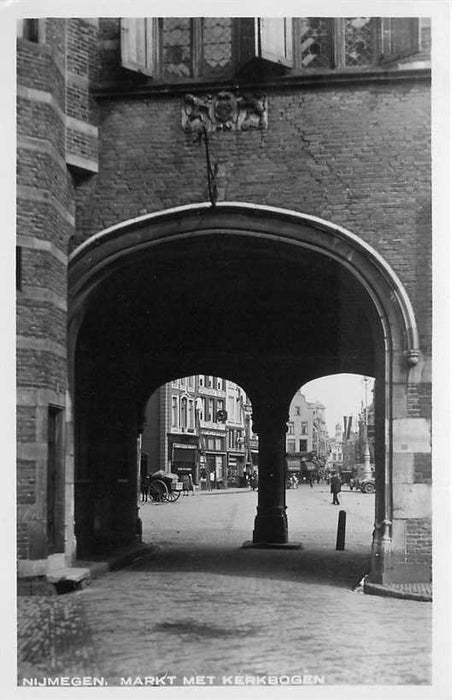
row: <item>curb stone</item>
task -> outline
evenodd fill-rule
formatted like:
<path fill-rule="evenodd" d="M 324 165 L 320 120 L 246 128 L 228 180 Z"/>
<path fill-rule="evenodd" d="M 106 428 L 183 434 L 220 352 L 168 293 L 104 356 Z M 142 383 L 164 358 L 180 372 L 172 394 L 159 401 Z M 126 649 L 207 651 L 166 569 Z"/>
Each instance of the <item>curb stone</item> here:
<path fill-rule="evenodd" d="M 427 602 L 432 602 L 432 583 L 413 583 L 389 584 L 385 585 L 381 584 L 369 583 L 366 576 L 363 583 L 363 589 L 364 593 L 374 595 Z"/>

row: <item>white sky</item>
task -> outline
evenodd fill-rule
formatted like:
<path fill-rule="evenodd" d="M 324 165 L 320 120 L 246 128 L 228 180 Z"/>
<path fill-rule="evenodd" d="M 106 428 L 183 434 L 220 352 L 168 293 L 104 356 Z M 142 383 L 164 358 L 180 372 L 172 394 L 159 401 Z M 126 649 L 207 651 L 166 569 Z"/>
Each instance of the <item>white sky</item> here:
<path fill-rule="evenodd" d="M 310 381 L 300 389 L 308 402 L 320 401 L 325 407 L 325 417 L 330 437 L 334 436 L 336 423 L 343 425 L 343 416 L 352 416 L 356 418 L 361 408 L 361 404 L 365 399 L 365 389 L 363 376 L 351 374 L 338 374 Z M 370 404 L 372 399 L 372 389 L 375 381 L 371 377 L 367 389 L 367 403 Z"/>

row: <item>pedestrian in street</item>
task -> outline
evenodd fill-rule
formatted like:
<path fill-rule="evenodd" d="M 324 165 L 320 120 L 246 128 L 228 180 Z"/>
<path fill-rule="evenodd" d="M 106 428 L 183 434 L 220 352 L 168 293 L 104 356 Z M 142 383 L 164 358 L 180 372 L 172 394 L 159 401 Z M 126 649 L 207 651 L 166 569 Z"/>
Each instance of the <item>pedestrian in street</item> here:
<path fill-rule="evenodd" d="M 332 504 L 337 505 L 341 505 L 338 498 L 338 494 L 341 490 L 341 481 L 340 477 L 338 473 L 335 473 L 331 479 L 330 490 L 333 496 Z"/>

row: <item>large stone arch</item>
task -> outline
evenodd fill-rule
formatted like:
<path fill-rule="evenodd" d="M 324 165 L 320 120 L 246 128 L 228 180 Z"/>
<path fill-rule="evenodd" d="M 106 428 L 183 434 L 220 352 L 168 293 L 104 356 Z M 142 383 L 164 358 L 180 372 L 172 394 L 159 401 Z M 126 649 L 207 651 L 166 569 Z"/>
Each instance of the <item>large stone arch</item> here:
<path fill-rule="evenodd" d="M 377 495 L 371 578 L 378 581 L 428 576 L 425 565 L 413 564 L 407 558 L 407 521 L 426 519 L 429 507 L 429 488 L 415 488 L 408 465 L 417 449 L 427 450 L 428 428 L 423 420 L 410 417 L 407 408 L 407 388 L 419 381 L 422 362 L 414 313 L 405 289 L 386 261 L 358 236 L 329 222 L 297 212 L 256 205 L 225 202 L 214 207 L 205 203 L 170 209 L 120 223 L 93 236 L 72 252 L 69 263 L 69 328 L 71 396 L 79 402 L 85 390 L 88 405 L 98 393 L 98 414 L 107 401 L 112 426 L 128 424 L 127 448 L 117 445 L 118 461 L 114 490 L 101 500 L 92 488 L 86 503 L 91 502 L 95 515 L 86 506 L 81 517 L 76 513 L 79 540 L 82 518 L 89 518 L 88 537 L 97 521 L 99 533 L 98 546 L 102 548 L 124 543 L 133 536 L 134 488 L 133 477 L 134 423 L 139 422 L 141 408 L 150 391 L 177 375 L 219 370 L 245 387 L 253 400 L 255 425 L 259 434 L 273 437 L 261 440 L 271 478 L 268 483 L 261 482 L 254 540 L 273 538 L 275 543 L 287 543 L 287 523 L 283 490 L 282 442 L 290 399 L 297 388 L 308 380 L 337 371 L 355 371 L 376 376 Z M 214 344 L 209 352 L 194 339 L 188 339 L 178 353 L 159 343 L 151 361 L 147 356 L 148 345 L 136 350 L 138 326 L 131 332 L 134 293 L 138 299 L 143 322 L 145 301 L 141 291 L 148 278 L 135 279 L 144 260 L 149 261 L 148 273 L 157 279 L 175 258 L 185 272 L 180 281 L 172 268 L 170 279 L 185 294 L 191 267 L 205 272 L 217 295 L 223 282 L 234 300 L 224 306 L 228 313 L 241 311 L 242 326 L 235 327 L 240 337 L 224 351 L 226 332 L 218 323 L 209 341 Z M 96 390 L 86 367 L 80 375 L 87 385 L 81 390 L 77 373 L 78 357 L 90 358 L 90 343 L 100 341 L 101 308 L 110 308 L 110 329 L 114 306 L 109 307 L 110 299 L 120 288 L 129 306 L 129 316 L 118 314 L 115 341 L 118 360 L 124 354 L 121 342 L 127 337 L 135 365 L 121 364 L 124 386 L 115 387 L 116 398 L 110 402 L 111 388 L 107 379 L 101 392 Z M 311 328 L 313 351 L 301 357 L 306 346 L 299 328 L 286 332 L 297 311 L 290 293 L 309 293 L 309 283 L 317 301 L 322 301 L 323 327 L 313 330 L 313 309 L 303 320 Z M 249 333 L 243 325 L 259 300 L 245 296 L 259 288 L 279 288 L 264 272 L 276 269 L 285 304 L 291 308 L 286 325 L 278 309 L 279 298 L 262 295 L 269 330 L 263 331 L 257 323 Z M 129 505 L 123 509 L 123 519 L 113 527 L 109 498 L 119 498 Z M 75 456 L 79 463 L 84 457 L 77 453 L 87 438 L 80 434 L 76 405 Z M 328 289 L 322 289 L 322 278 L 333 296 L 338 291 L 343 304 L 334 299 L 333 316 L 328 316 Z M 320 351 L 333 318 L 334 329 L 331 353 Z M 206 312 L 214 320 L 214 301 L 203 295 Z M 73 462 L 68 456 L 68 493 L 73 489 Z M 241 308 L 235 286 L 242 284 L 245 301 Z M 167 329 L 168 338 L 176 337 L 177 319 Z M 258 374 L 254 369 L 256 347 L 262 364 Z M 105 460 L 101 446 L 89 459 Z M 251 344 L 249 357 L 239 341 Z M 303 276 L 311 281 L 303 286 L 296 279 Z M 163 309 L 155 307 L 153 313 L 165 318 Z M 165 280 L 156 282 L 158 291 L 164 289 Z M 86 428 L 94 441 L 92 422 Z M 167 307 L 177 316 L 174 301 Z M 202 312 L 193 316 L 199 327 Z M 107 522 L 110 533 L 123 533 L 106 537 Z M 198 256 L 204 260 L 198 269 Z"/>

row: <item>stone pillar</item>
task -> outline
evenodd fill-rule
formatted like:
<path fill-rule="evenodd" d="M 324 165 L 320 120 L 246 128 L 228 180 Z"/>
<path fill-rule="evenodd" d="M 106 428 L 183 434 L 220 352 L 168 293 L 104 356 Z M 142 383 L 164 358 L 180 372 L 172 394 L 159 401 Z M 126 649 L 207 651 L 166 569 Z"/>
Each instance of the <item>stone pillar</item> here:
<path fill-rule="evenodd" d="M 259 436 L 259 464 L 258 503 L 253 534 L 253 544 L 258 545 L 269 544 L 273 545 L 286 544 L 288 540 L 288 528 L 286 511 L 285 494 L 286 465 L 285 460 L 285 434 L 287 430 L 288 412 L 287 408 L 268 403 L 258 406 L 253 405 L 253 429 Z"/>

